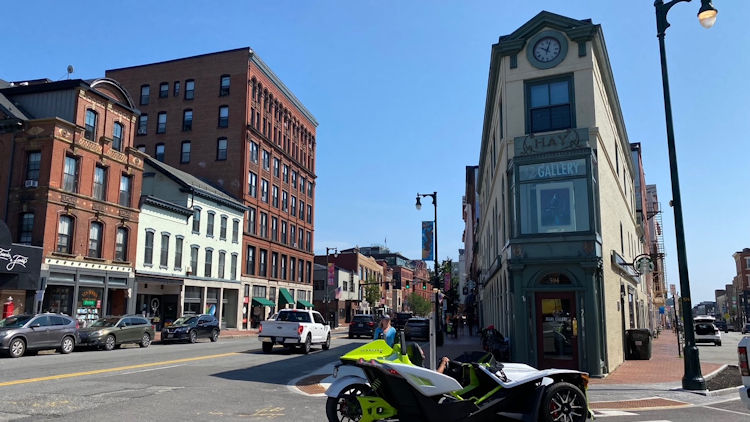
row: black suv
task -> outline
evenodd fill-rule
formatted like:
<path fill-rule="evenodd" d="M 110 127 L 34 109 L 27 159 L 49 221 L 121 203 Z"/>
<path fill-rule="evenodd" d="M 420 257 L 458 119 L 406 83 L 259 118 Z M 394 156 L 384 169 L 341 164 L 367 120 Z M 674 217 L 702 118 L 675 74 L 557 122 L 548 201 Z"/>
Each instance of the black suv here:
<path fill-rule="evenodd" d="M 406 323 L 404 332 L 407 340 L 418 339 L 429 340 L 429 320 L 426 318 L 422 318 L 417 317 L 413 318 L 410 318 Z"/>
<path fill-rule="evenodd" d="M 348 338 L 352 338 L 356 337 L 358 338 L 363 335 L 370 338 L 373 338 L 376 325 L 373 315 L 365 314 L 360 314 L 354 316 L 349 326 Z"/>
<path fill-rule="evenodd" d="M 201 315 L 184 316 L 179 318 L 170 325 L 162 328 L 161 339 L 162 343 L 173 341 L 187 340 L 192 343 L 196 342 L 198 338 L 207 338 L 213 342 L 217 341 L 220 333 L 219 321 L 214 316 L 205 314 Z"/>
<path fill-rule="evenodd" d="M 414 316 L 412 313 L 408 312 L 398 312 L 395 317 L 393 321 L 393 326 L 398 330 L 403 330 L 405 327 L 407 321 Z"/>

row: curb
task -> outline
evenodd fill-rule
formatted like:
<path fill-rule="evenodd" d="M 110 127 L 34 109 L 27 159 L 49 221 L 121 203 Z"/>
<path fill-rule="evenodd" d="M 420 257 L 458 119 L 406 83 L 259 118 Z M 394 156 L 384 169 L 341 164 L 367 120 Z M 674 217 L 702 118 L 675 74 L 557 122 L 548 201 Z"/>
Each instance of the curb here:
<path fill-rule="evenodd" d="M 719 390 L 711 391 L 707 391 L 698 393 L 699 394 L 709 397 L 714 397 L 727 395 L 732 394 L 738 394 L 739 390 L 743 387 L 741 386 L 734 386 L 736 387 L 731 387 Z"/>

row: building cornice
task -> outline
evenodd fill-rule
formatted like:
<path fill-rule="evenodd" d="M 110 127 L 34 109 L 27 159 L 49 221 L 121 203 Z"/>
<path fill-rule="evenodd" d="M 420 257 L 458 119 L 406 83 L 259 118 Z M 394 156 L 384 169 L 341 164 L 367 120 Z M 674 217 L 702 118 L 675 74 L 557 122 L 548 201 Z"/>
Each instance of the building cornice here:
<path fill-rule="evenodd" d="M 141 196 L 141 207 L 145 205 L 150 205 L 159 208 L 181 215 L 185 217 L 190 217 L 193 215 L 193 211 L 190 209 L 149 195 Z"/>

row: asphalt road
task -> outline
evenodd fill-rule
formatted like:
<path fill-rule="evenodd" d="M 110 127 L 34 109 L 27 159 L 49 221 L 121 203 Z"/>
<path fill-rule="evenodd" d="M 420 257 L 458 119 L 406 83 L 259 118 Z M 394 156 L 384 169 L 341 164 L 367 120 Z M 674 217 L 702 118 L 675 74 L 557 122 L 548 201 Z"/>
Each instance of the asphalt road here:
<path fill-rule="evenodd" d="M 131 346 L 109 352 L 101 351 L 77 351 L 69 355 L 47 352 L 18 359 L 0 358 L 0 421 L 79 421 L 134 420 L 185 421 L 201 420 L 226 421 L 311 421 L 320 422 L 325 420 L 325 397 L 307 395 L 291 386 L 294 381 L 336 360 L 339 356 L 366 341 L 335 337 L 330 351 L 322 351 L 318 346 L 308 355 L 286 352 L 277 347 L 271 355 L 262 354 L 257 337 L 223 339 L 216 343 L 202 341 L 196 344 L 155 344 L 145 349 Z M 750 421 L 750 411 L 744 408 L 735 396 L 725 396 L 712 403 L 680 409 L 628 412 L 622 415 L 600 415 L 606 422 L 645 421 Z"/>
<path fill-rule="evenodd" d="M 699 351 L 699 357 L 702 362 L 738 365 L 737 346 L 743 335 L 739 332 L 730 332 L 726 333 L 722 332 L 722 346 L 717 346 L 706 343 L 697 344 Z"/>

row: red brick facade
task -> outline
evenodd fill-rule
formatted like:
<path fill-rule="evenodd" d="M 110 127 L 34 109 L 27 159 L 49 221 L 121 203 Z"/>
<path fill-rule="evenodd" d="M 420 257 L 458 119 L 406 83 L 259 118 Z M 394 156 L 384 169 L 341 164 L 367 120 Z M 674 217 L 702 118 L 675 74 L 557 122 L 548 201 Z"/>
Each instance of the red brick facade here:
<path fill-rule="evenodd" d="M 155 156 L 157 145 L 164 144 L 163 162 L 213 183 L 255 211 L 254 223 L 245 215 L 243 275 L 268 280 L 296 283 L 308 285 L 311 299 L 314 233 L 315 133 L 317 123 L 314 118 L 263 62 L 248 48 L 232 50 L 164 62 L 107 71 L 107 75 L 120 81 L 134 96 L 141 112 L 149 116 L 145 134 L 136 136 L 136 145 L 142 145 L 148 154 Z M 157 133 L 159 113 L 166 113 L 165 133 Z M 188 129 L 182 124 L 186 110 L 192 111 L 192 126 Z M 187 161 L 181 149 L 184 141 L 190 141 L 190 156 Z M 141 101 L 142 86 L 149 86 L 149 102 Z M 189 82 L 194 83 L 193 98 L 186 98 L 185 91 Z M 273 277 L 272 259 L 275 255 L 279 267 L 277 277 Z M 226 158 L 219 150 L 219 141 L 226 138 Z M 266 275 L 262 274 L 261 252 L 266 252 Z M 249 185 L 251 172 L 257 178 L 253 195 Z M 223 107 L 228 107 L 228 121 L 223 121 L 220 114 Z M 263 180 L 267 182 L 267 201 L 262 199 Z M 165 97 L 160 97 L 160 87 L 165 84 L 167 88 Z M 270 154 L 267 169 L 264 165 L 264 151 Z M 250 247 L 254 252 L 254 263 L 248 259 Z M 262 214 L 266 214 L 266 230 L 262 226 Z M 258 145 L 256 158 L 252 150 L 252 144 Z M 276 235 L 272 232 L 274 218 L 276 222 Z M 299 276 L 300 260 L 304 274 Z M 287 271 L 281 270 L 282 258 Z M 175 92 L 175 83 L 179 83 L 179 92 Z M 287 197 L 285 208 L 283 200 L 284 191 Z M 293 279 L 292 261 L 295 266 Z M 227 76 L 229 84 L 223 84 Z M 275 164 L 278 159 L 278 174 Z"/>

